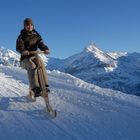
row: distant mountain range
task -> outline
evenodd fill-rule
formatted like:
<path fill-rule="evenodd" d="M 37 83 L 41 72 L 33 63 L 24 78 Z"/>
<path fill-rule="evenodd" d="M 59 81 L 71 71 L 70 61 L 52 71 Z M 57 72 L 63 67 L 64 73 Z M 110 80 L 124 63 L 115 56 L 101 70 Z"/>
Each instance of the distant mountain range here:
<path fill-rule="evenodd" d="M 47 66 L 47 69 L 52 70 L 58 70 L 75 76 L 87 82 L 97 84 L 95 85 L 101 86 L 99 87 L 109 88 L 121 91 L 125 93 L 130 94 L 140 95 L 140 54 L 138 53 L 116 52 L 110 53 L 112 52 L 105 52 L 97 48 L 95 44 L 91 44 L 81 52 L 65 59 L 52 58 L 48 58 L 44 56 L 42 56 Z M 0 64 L 18 66 L 19 62 L 19 55 L 11 50 L 7 50 L 3 48 L 0 48 Z"/>
<path fill-rule="evenodd" d="M 140 95 L 140 54 L 138 53 L 117 52 L 113 52 L 113 53 L 109 52 L 105 52 L 97 48 L 95 44 L 91 44 L 80 53 L 74 55 L 66 59 L 62 60 L 53 58 L 49 60 L 48 67 L 49 70 L 57 69 L 75 76 L 87 82 L 96 84 L 97 85 L 101 87 L 114 89 L 117 90 L 130 94 Z"/>

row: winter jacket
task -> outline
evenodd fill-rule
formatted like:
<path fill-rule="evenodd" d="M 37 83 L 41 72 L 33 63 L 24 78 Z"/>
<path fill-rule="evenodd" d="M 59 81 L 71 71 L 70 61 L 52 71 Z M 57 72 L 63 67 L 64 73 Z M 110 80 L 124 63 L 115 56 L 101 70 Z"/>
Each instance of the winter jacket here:
<path fill-rule="evenodd" d="M 34 30 L 31 32 L 29 32 L 24 29 L 23 29 L 18 37 L 16 43 L 16 50 L 21 54 L 22 54 L 22 52 L 26 50 L 31 51 L 36 51 L 38 48 L 43 51 L 48 50 L 49 50 L 48 46 L 44 44 L 42 39 L 38 32 L 35 30 Z M 33 56 L 34 55 L 23 56 L 21 55 L 21 60 L 23 60 L 25 58 Z"/>

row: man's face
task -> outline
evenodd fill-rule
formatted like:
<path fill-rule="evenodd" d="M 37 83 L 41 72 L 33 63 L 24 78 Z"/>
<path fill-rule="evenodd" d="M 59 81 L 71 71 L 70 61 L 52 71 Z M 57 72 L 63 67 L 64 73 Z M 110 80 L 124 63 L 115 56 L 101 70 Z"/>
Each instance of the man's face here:
<path fill-rule="evenodd" d="M 33 26 L 32 24 L 29 24 L 25 26 L 25 29 L 28 31 L 32 31 L 34 27 Z"/>

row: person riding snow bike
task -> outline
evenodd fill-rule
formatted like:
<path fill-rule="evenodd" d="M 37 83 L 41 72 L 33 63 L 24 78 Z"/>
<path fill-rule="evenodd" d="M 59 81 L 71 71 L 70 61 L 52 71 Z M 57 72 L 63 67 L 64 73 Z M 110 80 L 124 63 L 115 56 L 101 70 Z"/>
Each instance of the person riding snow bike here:
<path fill-rule="evenodd" d="M 45 45 L 40 34 L 34 29 L 34 25 L 32 19 L 30 18 L 26 18 L 24 21 L 24 27 L 21 31 L 20 34 L 17 39 L 16 44 L 16 51 L 17 51 L 21 54 L 20 61 L 21 67 L 22 67 L 27 70 L 28 77 L 29 81 L 30 89 L 34 92 L 34 96 L 36 97 L 41 96 L 41 89 L 39 83 L 37 72 L 37 67 L 35 54 L 31 54 L 30 52 L 35 51 L 37 51 L 37 49 L 41 49 L 39 50 L 44 51 L 45 54 L 50 54 L 49 49 L 47 45 Z M 41 58 L 39 56 L 38 58 L 40 63 L 43 71 L 43 74 L 45 81 L 46 92 L 50 92 L 48 82 L 48 77 L 47 75 L 45 66 Z"/>

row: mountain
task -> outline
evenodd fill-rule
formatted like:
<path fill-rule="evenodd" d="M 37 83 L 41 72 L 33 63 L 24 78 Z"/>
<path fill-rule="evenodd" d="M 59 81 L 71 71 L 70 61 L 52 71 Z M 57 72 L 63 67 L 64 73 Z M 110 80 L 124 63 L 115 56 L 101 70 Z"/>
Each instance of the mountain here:
<path fill-rule="evenodd" d="M 55 59 L 55 62 L 54 59 L 52 64 L 51 61 L 52 63 L 51 59 L 48 64 L 48 67 L 50 70 L 57 69 L 66 73 L 68 73 L 77 77 L 87 82 L 96 84 L 97 85 L 101 87 L 114 89 L 117 90 L 130 94 L 140 95 L 140 54 L 138 53 L 134 53 L 118 52 L 120 53 L 115 52 L 113 53 L 109 52 L 105 52 L 97 48 L 95 44 L 91 44 L 80 53 L 74 55 L 68 58 L 63 60 L 59 60 Z"/>
<path fill-rule="evenodd" d="M 96 72 L 96 67 L 101 68 L 98 72 L 99 73 L 111 71 L 116 67 L 116 60 L 115 62 L 114 58 L 100 50 L 94 45 L 91 44 L 90 46 L 84 49 L 81 53 L 77 54 L 74 55 L 64 60 L 55 60 L 58 64 L 59 62 L 59 68 L 57 68 L 62 70 L 60 71 L 64 71 L 71 74 L 83 72 L 86 74 L 92 72 L 93 75 L 95 70 Z M 48 65 L 49 69 L 53 69 L 51 60 L 50 60 Z M 57 64 L 56 66 L 58 66 Z"/>
<path fill-rule="evenodd" d="M 18 67 L 5 66 L 1 65 L 0 68 L 0 78 L 2 82 L 0 82 L 0 139 L 3 140 L 39 140 L 37 139 L 46 140 L 59 140 L 57 139 L 66 140 L 92 140 L 90 139 L 99 140 L 139 140 L 140 138 L 139 129 L 140 131 L 140 97 L 135 96 L 126 94 L 116 91 L 109 89 L 101 88 L 93 84 L 87 83 L 69 74 L 64 73 L 57 71 L 48 71 L 49 82 L 51 91 L 49 95 L 51 104 L 58 112 L 58 116 L 53 119 L 48 116 L 45 106 L 44 101 L 41 97 L 37 98 L 37 102 L 30 102 L 26 97 L 29 89 L 27 75 L 26 71 Z"/>
<path fill-rule="evenodd" d="M 7 49 L 3 48 L 5 47 L 0 47 L 0 64 L 7 65 L 19 66 L 19 60 L 20 56 L 18 54 L 11 50 Z"/>

